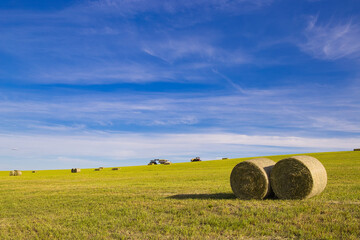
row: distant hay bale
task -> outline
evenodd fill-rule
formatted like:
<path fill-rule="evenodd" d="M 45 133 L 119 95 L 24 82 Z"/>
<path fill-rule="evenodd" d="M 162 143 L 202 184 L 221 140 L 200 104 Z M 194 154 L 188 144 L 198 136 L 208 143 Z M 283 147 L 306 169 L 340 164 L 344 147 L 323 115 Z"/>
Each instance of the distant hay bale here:
<path fill-rule="evenodd" d="M 285 199 L 305 199 L 310 198 L 319 194 L 325 189 L 327 182 L 327 175 L 326 170 L 319 160 L 313 157 L 309 156 L 294 156 L 289 158 L 283 159 L 276 163 L 276 164 L 272 170 L 270 178 L 272 187 L 275 194 L 278 198 Z"/>
<path fill-rule="evenodd" d="M 102 169 L 98 168 L 93 170 L 97 171 L 100 171 Z"/>
<path fill-rule="evenodd" d="M 23 173 L 19 170 L 13 170 L 15 171 L 10 171 L 10 174 L 8 175 L 13 176 L 21 176 L 22 174 Z"/>
<path fill-rule="evenodd" d="M 77 173 L 81 172 L 81 169 L 77 168 L 72 168 L 71 171 L 73 173 Z"/>
<path fill-rule="evenodd" d="M 360 148 L 356 148 L 356 149 L 353 150 L 355 151 L 360 151 Z"/>
<path fill-rule="evenodd" d="M 262 199 L 271 195 L 272 191 L 270 185 L 269 178 L 271 170 L 275 163 L 275 162 L 267 158 L 257 158 L 241 162 L 234 167 L 231 173 L 230 180 L 231 187 L 234 193 L 238 198 L 243 199 Z"/>
<path fill-rule="evenodd" d="M 119 168 L 112 168 L 112 170 L 119 170 Z"/>
<path fill-rule="evenodd" d="M 36 173 L 38 171 L 32 171 L 32 173 Z"/>

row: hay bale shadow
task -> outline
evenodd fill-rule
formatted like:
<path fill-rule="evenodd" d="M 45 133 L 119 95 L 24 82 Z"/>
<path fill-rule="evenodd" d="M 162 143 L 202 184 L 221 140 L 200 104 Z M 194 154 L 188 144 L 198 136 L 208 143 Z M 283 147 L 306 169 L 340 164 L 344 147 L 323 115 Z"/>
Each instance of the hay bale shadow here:
<path fill-rule="evenodd" d="M 172 199 L 176 199 L 180 200 L 187 199 L 201 199 L 205 200 L 210 199 L 236 199 L 236 196 L 232 193 L 217 193 L 213 194 L 179 194 L 167 197 L 167 198 Z"/>

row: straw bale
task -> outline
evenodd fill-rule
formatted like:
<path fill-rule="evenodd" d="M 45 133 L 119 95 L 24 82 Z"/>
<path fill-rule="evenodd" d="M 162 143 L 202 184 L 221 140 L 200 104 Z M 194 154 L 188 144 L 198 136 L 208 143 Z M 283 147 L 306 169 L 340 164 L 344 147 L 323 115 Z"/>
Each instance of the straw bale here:
<path fill-rule="evenodd" d="M 234 167 L 231 173 L 230 180 L 231 187 L 234 193 L 238 198 L 243 199 L 262 199 L 271 195 L 272 191 L 270 186 L 269 177 L 271 170 L 275 163 L 275 162 L 267 158 L 257 158 L 241 162 Z"/>
<path fill-rule="evenodd" d="M 73 173 L 77 173 L 81 172 L 81 169 L 77 168 L 72 168 L 71 171 Z"/>
<path fill-rule="evenodd" d="M 270 178 L 272 188 L 275 194 L 278 198 L 285 199 L 305 199 L 310 198 L 319 194 L 325 189 L 327 182 L 327 175 L 326 170 L 319 160 L 313 157 L 309 156 L 295 156 L 283 159 L 276 163 L 276 164 L 272 170 Z"/>

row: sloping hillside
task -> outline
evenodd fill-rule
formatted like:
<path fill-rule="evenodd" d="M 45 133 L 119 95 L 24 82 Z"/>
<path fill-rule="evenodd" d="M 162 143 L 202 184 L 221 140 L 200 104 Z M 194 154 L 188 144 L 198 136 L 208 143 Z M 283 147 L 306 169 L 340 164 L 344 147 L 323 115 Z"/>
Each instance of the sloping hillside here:
<path fill-rule="evenodd" d="M 0 171 L 0 239 L 47 239 L 51 238 L 66 239 L 122 239 L 172 239 L 176 238 L 187 239 L 237 239 L 241 238 L 268 239 L 297 238 L 312 239 L 329 238 L 358 239 L 360 234 L 360 152 L 309 153 L 324 164 L 328 174 L 328 185 L 322 194 L 311 199 L 298 201 L 281 200 L 245 201 L 236 199 L 231 191 L 229 180 L 231 170 L 239 162 L 246 159 L 235 159 L 180 163 L 166 166 L 162 165 L 150 166 L 123 167 L 116 171 L 106 168 L 101 171 L 90 169 L 84 169 L 79 173 L 72 173 L 68 170 L 30 171 L 24 171 L 22 176 L 10 176 L 8 171 Z M 270 156 L 271 159 L 280 160 L 286 156 Z"/>

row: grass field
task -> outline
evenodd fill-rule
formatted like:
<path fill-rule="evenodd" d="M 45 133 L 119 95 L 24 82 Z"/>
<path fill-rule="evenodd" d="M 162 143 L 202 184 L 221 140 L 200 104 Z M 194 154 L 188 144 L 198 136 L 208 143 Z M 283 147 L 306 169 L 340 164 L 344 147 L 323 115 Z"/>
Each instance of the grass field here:
<path fill-rule="evenodd" d="M 236 199 L 230 190 L 229 177 L 232 169 L 237 163 L 247 159 L 234 159 L 188 163 L 180 163 L 167 166 L 148 166 L 124 167 L 112 172 L 110 167 L 98 172 L 93 169 L 84 169 L 79 173 L 72 173 L 68 170 L 51 170 L 34 173 L 23 171 L 23 176 L 10 177 L 8 171 L 0 171 L 0 239 L 295 239 L 360 239 L 360 151 L 306 154 L 318 158 L 324 165 L 328 174 L 328 185 L 322 194 L 308 200 L 257 200 L 247 201 Z M 279 160 L 285 156 L 274 156 L 270 159 Z"/>

